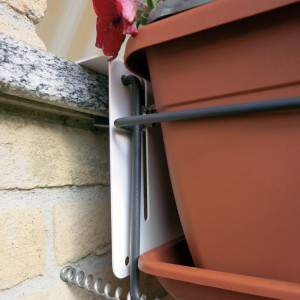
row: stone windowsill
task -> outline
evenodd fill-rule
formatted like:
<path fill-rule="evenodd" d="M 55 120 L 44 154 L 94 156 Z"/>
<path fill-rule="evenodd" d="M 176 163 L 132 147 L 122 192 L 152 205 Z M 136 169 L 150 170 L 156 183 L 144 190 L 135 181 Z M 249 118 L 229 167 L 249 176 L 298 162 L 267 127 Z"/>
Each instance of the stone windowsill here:
<path fill-rule="evenodd" d="M 18 97 L 34 103 L 44 104 L 46 106 L 70 110 L 97 116 L 106 116 L 108 112 L 108 79 L 106 75 L 98 74 L 75 63 L 55 56 L 49 53 L 38 50 L 22 42 L 17 41 L 0 32 L 0 93 Z"/>

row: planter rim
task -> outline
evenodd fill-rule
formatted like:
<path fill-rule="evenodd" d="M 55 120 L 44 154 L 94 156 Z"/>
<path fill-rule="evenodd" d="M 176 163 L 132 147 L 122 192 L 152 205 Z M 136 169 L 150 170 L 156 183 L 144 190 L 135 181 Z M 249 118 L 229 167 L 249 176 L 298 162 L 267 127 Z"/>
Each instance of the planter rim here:
<path fill-rule="evenodd" d="M 154 249 L 140 256 L 139 265 L 140 270 L 148 274 L 158 277 L 197 285 L 227 290 L 247 294 L 276 299 L 299 299 L 300 295 L 300 284 L 298 283 L 263 278 L 238 274 L 229 273 L 194 267 L 181 265 L 169 262 L 167 258 L 173 256 L 176 246 L 185 242 L 183 238 L 172 241 L 164 245 Z M 179 254 L 184 255 L 184 253 L 176 253 Z"/>
<path fill-rule="evenodd" d="M 134 73 L 146 79 L 150 79 L 145 50 L 147 48 L 165 42 L 222 25 L 266 12 L 295 3 L 300 2 L 300 0 L 264 0 L 256 1 L 254 6 L 254 1 L 226 0 L 216 0 L 205 5 L 194 8 L 150 24 L 143 26 L 140 30 L 138 36 L 134 38 L 130 38 L 127 44 L 125 54 L 125 62 L 128 69 Z"/>

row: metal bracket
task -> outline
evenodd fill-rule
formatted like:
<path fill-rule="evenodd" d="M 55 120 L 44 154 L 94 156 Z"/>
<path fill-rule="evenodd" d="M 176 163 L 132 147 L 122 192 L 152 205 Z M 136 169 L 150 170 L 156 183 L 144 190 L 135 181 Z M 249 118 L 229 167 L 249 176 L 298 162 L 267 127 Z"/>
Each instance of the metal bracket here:
<path fill-rule="evenodd" d="M 130 217 L 130 291 L 127 295 L 127 300 L 147 300 L 146 296 L 142 294 L 140 290 L 138 261 L 140 254 L 140 221 L 141 199 L 141 179 L 143 175 L 142 170 L 142 125 L 136 125 L 130 128 L 130 132 L 132 135 L 133 153 L 132 170 L 132 178 L 133 180 L 131 192 L 132 198 Z M 65 282 L 87 290 L 97 295 L 100 295 L 109 300 L 120 300 L 122 293 L 122 289 L 118 287 L 112 297 L 111 293 L 111 286 L 108 282 L 102 291 L 101 286 L 102 279 L 94 280 L 92 275 L 85 276 L 84 272 L 78 271 L 69 265 L 61 270 L 60 278 Z M 129 75 L 130 76 L 123 76 L 122 81 L 125 86 L 131 86 L 132 88 L 133 114 L 137 116 L 141 115 L 144 94 L 142 85 L 140 81 L 137 77 Z M 95 124 L 95 127 L 106 127 L 106 120 L 102 120 L 101 122 Z M 159 300 L 157 297 L 155 300 Z"/>

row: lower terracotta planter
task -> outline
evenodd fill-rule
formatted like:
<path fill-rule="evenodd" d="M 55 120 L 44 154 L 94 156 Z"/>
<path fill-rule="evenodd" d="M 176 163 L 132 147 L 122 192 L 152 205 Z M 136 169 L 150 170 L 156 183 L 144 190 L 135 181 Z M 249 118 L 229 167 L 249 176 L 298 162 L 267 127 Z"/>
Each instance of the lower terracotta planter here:
<path fill-rule="evenodd" d="M 193 266 L 186 243 L 182 241 L 177 240 L 147 253 L 142 256 L 139 263 L 140 269 L 146 273 L 157 276 L 164 287 L 176 300 L 251 300 L 275 299 L 300 299 L 300 284 L 241 275 L 214 271 L 202 268 L 197 268 Z"/>
<path fill-rule="evenodd" d="M 294 282 L 300 282 L 300 240 L 299 236 L 300 220 L 300 187 L 299 183 L 300 165 L 300 111 L 288 111 L 272 113 L 258 114 L 253 116 L 167 123 L 162 124 L 165 145 L 172 183 L 182 224 L 195 265 L 214 270 Z M 237 0 L 219 0 L 144 27 L 137 38 L 130 41 L 127 48 L 126 61 L 129 68 L 140 75 L 151 79 L 157 109 L 162 112 L 229 104 L 300 96 L 300 1 L 266 0 L 245 2 Z M 191 285 L 182 279 L 183 285 Z M 232 299 L 226 297 L 209 299 Z"/>

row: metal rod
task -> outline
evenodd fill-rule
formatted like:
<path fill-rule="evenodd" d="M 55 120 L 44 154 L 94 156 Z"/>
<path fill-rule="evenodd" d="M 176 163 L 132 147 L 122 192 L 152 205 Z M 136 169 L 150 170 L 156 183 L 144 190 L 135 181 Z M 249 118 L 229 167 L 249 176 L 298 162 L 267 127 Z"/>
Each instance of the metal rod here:
<path fill-rule="evenodd" d="M 94 126 L 96 128 L 100 128 L 109 129 L 109 125 L 103 124 L 99 124 L 95 123 Z"/>
<path fill-rule="evenodd" d="M 142 125 L 134 125 L 132 133 L 132 144 L 133 148 L 132 163 L 132 186 L 131 190 L 132 196 L 132 202 L 130 206 L 131 211 L 130 212 L 130 294 L 132 300 L 137 300 L 141 299 L 141 293 L 139 283 L 139 275 L 138 262 L 140 254 L 140 221 L 141 199 L 141 189 L 142 167 Z M 125 86 L 132 85 L 132 100 L 133 114 L 137 115 L 141 115 L 141 102 L 143 97 L 141 84 L 138 78 L 134 76 L 123 76 L 122 81 Z"/>
<path fill-rule="evenodd" d="M 216 106 L 212 107 L 188 110 L 177 111 L 173 112 L 167 112 L 147 114 L 143 115 L 126 117 L 117 119 L 114 123 L 116 127 L 121 128 L 129 128 L 135 125 L 144 125 L 164 122 L 169 121 L 180 121 L 196 119 L 204 119 L 209 118 L 224 117 L 235 116 L 253 113 L 274 111 L 300 108 L 300 96 L 298 97 L 272 100 L 248 103 L 235 104 L 222 106 Z"/>

